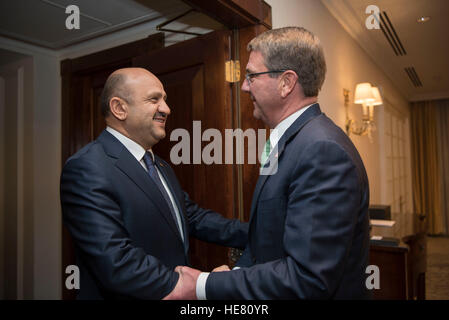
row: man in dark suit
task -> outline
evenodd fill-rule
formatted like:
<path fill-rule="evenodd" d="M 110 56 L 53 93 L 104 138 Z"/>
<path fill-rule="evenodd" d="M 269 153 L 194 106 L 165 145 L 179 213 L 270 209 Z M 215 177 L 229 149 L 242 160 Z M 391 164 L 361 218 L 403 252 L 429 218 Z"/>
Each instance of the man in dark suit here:
<path fill-rule="evenodd" d="M 166 94 L 160 81 L 147 70 L 138 68 L 119 69 L 111 74 L 106 83 L 102 96 L 102 111 L 106 120 L 107 128 L 97 139 L 80 150 L 67 161 L 61 175 L 61 199 L 64 223 L 73 237 L 76 249 L 77 264 L 80 269 L 80 284 L 79 299 L 117 299 L 122 298 L 161 299 L 171 292 L 175 286 L 187 289 L 195 286 L 195 282 L 186 274 L 174 268 L 179 265 L 188 265 L 189 234 L 202 240 L 234 247 L 246 247 L 248 225 L 235 220 L 229 220 L 214 212 L 199 208 L 181 188 L 173 171 L 168 163 L 152 153 L 151 148 L 165 137 L 165 123 L 170 110 L 165 101 Z"/>
<path fill-rule="evenodd" d="M 202 273 L 198 278 L 196 290 L 198 298 L 215 299 L 364 299 L 370 297 L 365 285 L 369 248 L 369 186 L 364 166 L 356 149 L 344 132 L 322 113 L 317 102 L 318 93 L 324 81 L 326 68 L 323 51 L 319 41 L 313 34 L 303 28 L 289 27 L 265 32 L 251 41 L 248 46 L 250 53 L 246 78 L 241 89 L 250 94 L 254 104 L 254 117 L 275 129 L 267 142 L 267 159 L 263 165 L 253 196 L 249 232 L 249 243 L 237 265 L 241 269 L 225 272 Z M 195 270 L 183 267 L 184 274 Z M 192 277 L 196 277 L 198 273 L 191 273 Z"/>

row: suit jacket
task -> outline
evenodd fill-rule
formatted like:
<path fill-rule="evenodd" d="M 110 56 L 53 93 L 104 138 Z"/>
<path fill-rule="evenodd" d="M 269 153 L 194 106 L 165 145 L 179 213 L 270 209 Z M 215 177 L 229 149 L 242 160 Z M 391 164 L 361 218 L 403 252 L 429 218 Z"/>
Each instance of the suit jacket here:
<path fill-rule="evenodd" d="M 291 126 L 280 139 L 277 152 L 272 152 L 268 161 L 278 160 L 278 171 L 272 175 L 260 175 L 253 196 L 251 212 L 248 246 L 238 264 L 242 269 L 229 272 L 211 273 L 206 283 L 206 299 L 361 299 L 370 297 L 365 285 L 369 248 L 369 187 L 364 165 L 355 147 L 345 133 L 320 111 L 319 105 L 315 104 L 303 113 Z"/>
<path fill-rule="evenodd" d="M 80 284 L 79 299 L 133 298 L 150 299 L 160 299 L 172 291 L 178 279 L 178 274 L 173 269 L 178 265 L 188 265 L 189 234 L 203 240 L 228 246 L 245 248 L 247 241 L 248 225 L 235 220 L 226 219 L 217 213 L 199 208 L 182 189 L 173 171 L 167 162 L 156 156 L 155 163 L 167 182 L 181 214 L 185 242 L 182 241 L 179 230 L 165 200 L 156 185 L 141 165 L 126 148 L 123 144 L 107 131 L 103 131 L 96 141 L 89 144 L 80 150 L 67 161 L 62 171 L 60 191 L 64 223 L 74 240 L 78 267 L 80 271 Z"/>

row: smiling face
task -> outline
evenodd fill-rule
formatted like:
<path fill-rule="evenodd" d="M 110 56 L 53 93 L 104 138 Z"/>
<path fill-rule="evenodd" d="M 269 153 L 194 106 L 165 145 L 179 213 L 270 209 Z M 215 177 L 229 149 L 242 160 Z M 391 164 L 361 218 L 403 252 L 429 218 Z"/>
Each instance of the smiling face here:
<path fill-rule="evenodd" d="M 253 77 L 249 82 L 245 79 L 242 85 L 242 91 L 249 93 L 254 105 L 253 116 L 257 119 L 261 120 L 270 127 L 274 128 L 278 117 L 277 114 L 281 105 L 281 101 L 279 95 L 278 85 L 279 83 L 278 78 L 273 78 L 268 75 L 270 74 L 263 74 Z M 268 71 L 267 67 L 265 65 L 263 55 L 258 51 L 251 51 L 246 69 L 247 74 Z"/>
<path fill-rule="evenodd" d="M 162 84 L 153 74 L 144 69 L 128 69 L 125 74 L 126 78 L 125 85 L 131 94 L 128 101 L 121 100 L 123 112 L 121 124 L 128 137 L 142 146 L 145 150 L 149 149 L 166 136 L 165 125 L 167 118 L 171 111 L 166 102 L 167 97 Z"/>

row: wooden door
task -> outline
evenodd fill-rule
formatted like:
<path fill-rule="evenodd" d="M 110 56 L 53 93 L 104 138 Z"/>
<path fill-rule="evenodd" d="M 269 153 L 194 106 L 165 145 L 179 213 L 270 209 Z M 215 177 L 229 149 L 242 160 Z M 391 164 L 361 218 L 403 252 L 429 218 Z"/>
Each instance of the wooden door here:
<path fill-rule="evenodd" d="M 223 138 L 222 142 L 224 148 L 224 137 L 225 129 L 233 129 L 233 109 L 231 96 L 232 84 L 225 81 L 225 62 L 230 59 L 231 55 L 232 32 L 227 30 L 213 32 L 151 53 L 134 59 L 133 66 L 146 68 L 157 76 L 163 84 L 168 97 L 167 102 L 171 110 L 166 127 L 167 136 L 153 148 L 156 153 L 171 164 L 184 190 L 189 194 L 192 199 L 202 207 L 214 210 L 229 218 L 237 218 L 235 203 L 235 186 L 234 169 L 232 164 L 204 164 L 201 157 L 201 149 L 211 141 L 201 142 L 201 133 L 210 128 L 218 129 L 221 133 Z M 227 248 L 190 238 L 190 260 L 193 266 L 200 269 L 209 271 L 220 264 L 229 264 Z M 171 161 L 170 151 L 182 138 L 170 141 L 171 132 L 176 129 L 184 129 L 190 134 L 190 161 L 186 163 L 176 164 Z M 194 150 L 194 138 L 202 148 Z M 199 134 L 194 133 L 194 120 L 196 124 Z"/>

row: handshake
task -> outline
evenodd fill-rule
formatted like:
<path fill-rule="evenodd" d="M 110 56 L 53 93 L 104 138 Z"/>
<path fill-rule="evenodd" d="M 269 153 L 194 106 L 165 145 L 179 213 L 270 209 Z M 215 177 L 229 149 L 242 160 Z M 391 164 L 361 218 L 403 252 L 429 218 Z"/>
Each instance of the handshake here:
<path fill-rule="evenodd" d="M 196 300 L 198 299 L 196 291 L 197 285 L 197 281 L 199 277 L 202 272 L 199 270 L 185 266 L 178 266 L 175 268 L 175 272 L 179 273 L 179 278 L 177 283 L 175 287 L 168 295 L 163 298 L 163 300 Z M 222 265 L 212 270 L 212 272 L 217 272 L 230 271 L 230 268 L 226 265 Z"/>

